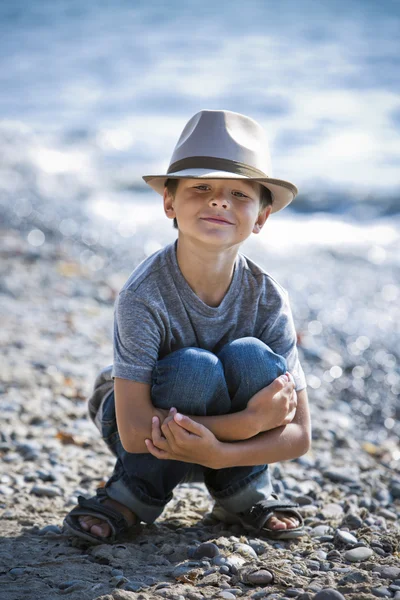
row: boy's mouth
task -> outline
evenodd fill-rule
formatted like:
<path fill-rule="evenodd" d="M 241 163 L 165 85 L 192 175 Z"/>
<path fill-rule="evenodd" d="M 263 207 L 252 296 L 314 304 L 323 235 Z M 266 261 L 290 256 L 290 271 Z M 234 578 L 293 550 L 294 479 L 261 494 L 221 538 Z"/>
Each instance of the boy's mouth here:
<path fill-rule="evenodd" d="M 218 216 L 205 216 L 207 217 L 202 217 L 201 220 L 205 220 L 206 221 L 223 225 L 233 225 L 233 223 L 222 217 Z"/>

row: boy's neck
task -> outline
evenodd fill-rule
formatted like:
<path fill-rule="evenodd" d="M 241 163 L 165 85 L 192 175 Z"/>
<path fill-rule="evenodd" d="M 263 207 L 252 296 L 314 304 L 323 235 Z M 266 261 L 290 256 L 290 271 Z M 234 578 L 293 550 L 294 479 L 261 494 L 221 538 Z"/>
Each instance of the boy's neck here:
<path fill-rule="evenodd" d="M 228 290 L 233 276 L 236 258 L 239 250 L 239 246 L 221 250 L 213 248 L 201 247 L 179 236 L 177 246 L 177 262 L 182 273 L 187 282 L 196 295 L 205 303 L 210 306 L 215 307 L 219 306 Z"/>

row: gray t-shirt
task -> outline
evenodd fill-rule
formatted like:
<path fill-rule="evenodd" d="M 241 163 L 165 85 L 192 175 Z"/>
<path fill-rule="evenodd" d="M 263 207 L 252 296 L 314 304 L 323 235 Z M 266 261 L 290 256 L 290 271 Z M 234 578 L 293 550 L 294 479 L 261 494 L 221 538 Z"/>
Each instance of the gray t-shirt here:
<path fill-rule="evenodd" d="M 188 347 L 199 347 L 217 354 L 228 342 L 245 337 L 255 337 L 267 344 L 276 353 L 285 357 L 289 372 L 293 375 L 297 391 L 306 387 L 305 377 L 298 359 L 296 344 L 296 333 L 286 290 L 256 264 L 243 255 L 238 254 L 231 284 L 219 307 L 211 307 L 203 302 L 193 291 L 183 276 L 177 263 L 175 242 L 149 257 L 135 269 L 120 292 L 115 305 L 114 332 L 114 360 L 112 376 L 150 384 L 156 361 L 177 350 Z"/>

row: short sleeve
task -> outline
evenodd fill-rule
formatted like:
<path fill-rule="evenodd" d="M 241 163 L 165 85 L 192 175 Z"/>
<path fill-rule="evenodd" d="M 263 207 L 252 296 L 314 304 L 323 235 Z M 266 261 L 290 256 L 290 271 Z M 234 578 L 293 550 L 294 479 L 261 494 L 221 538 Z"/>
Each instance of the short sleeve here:
<path fill-rule="evenodd" d="M 161 341 L 160 323 L 156 311 L 133 292 L 126 290 L 120 293 L 116 302 L 114 314 L 114 359 L 112 377 L 118 377 L 144 383 L 151 384 L 152 372 L 157 360 Z"/>
<path fill-rule="evenodd" d="M 296 390 L 299 391 L 306 388 L 306 381 L 304 373 L 299 360 L 297 346 L 297 336 L 287 293 L 283 288 L 270 296 L 267 307 L 268 315 L 266 326 L 261 334 L 260 339 L 272 349 L 277 354 L 281 355 L 286 359 L 288 372 L 293 376 L 295 382 Z"/>

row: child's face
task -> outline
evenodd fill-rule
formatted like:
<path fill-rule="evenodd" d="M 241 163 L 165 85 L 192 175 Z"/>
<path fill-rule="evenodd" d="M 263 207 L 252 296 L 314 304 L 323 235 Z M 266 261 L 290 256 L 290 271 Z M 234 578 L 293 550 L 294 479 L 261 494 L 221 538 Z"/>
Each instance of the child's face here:
<path fill-rule="evenodd" d="M 228 247 L 243 243 L 252 233 L 259 233 L 270 213 L 271 207 L 264 209 L 260 212 L 260 185 L 250 181 L 235 179 L 230 180 L 220 179 L 183 179 L 179 182 L 174 198 L 164 189 L 164 208 L 168 218 L 177 218 L 180 235 L 189 236 L 202 242 L 223 247 Z"/>

